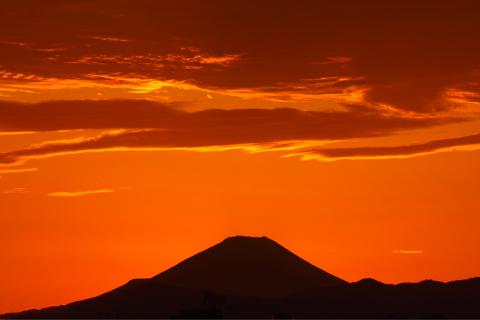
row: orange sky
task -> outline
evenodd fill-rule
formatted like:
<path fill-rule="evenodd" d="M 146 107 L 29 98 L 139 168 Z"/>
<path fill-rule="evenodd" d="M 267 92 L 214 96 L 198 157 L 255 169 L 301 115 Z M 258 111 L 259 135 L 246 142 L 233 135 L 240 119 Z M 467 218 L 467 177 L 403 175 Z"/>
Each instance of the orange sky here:
<path fill-rule="evenodd" d="M 480 268 L 478 179 L 480 175 L 480 45 L 474 39 L 480 32 L 477 1 L 434 2 L 328 1 L 264 1 L 260 3 L 209 1 L 92 1 L 7 2 L 0 13 L 0 257 L 0 313 L 59 304 L 96 295 L 120 285 L 133 278 L 152 276 L 230 235 L 266 235 L 324 270 L 352 282 L 367 277 L 393 283 L 426 279 L 451 280 L 477 276 Z"/>

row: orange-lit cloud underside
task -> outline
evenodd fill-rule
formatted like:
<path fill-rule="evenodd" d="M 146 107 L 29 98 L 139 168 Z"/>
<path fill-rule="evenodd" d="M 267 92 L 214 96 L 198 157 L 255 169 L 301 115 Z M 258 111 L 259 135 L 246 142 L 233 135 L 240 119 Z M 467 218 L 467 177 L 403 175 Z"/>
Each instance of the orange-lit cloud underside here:
<path fill-rule="evenodd" d="M 479 224 L 477 191 L 480 151 L 480 58 L 478 0 L 461 0 L 453 2 L 375 1 L 234 1 L 44 1 L 40 4 L 28 0 L 3 2 L 0 14 L 0 226 L 1 255 L 8 263 L 0 263 L 0 292 L 10 292 L 8 299 L 0 299 L 0 312 L 67 302 L 99 293 L 134 277 L 151 275 L 231 233 L 266 234 L 331 272 L 352 281 L 367 276 L 393 282 L 434 278 L 447 280 L 475 275 L 480 266 L 477 250 Z"/>

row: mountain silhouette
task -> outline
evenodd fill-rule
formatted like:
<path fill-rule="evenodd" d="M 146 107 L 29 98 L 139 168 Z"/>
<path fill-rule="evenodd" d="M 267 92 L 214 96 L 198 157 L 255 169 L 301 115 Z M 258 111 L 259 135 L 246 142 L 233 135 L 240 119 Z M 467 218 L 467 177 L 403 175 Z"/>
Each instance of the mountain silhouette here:
<path fill-rule="evenodd" d="M 96 297 L 56 307 L 6 314 L 1 318 L 192 318 L 385 318 L 480 318 L 480 278 L 456 281 L 446 283 L 428 280 L 417 283 L 407 283 L 395 285 L 384 284 L 373 279 L 365 279 L 351 284 L 314 266 L 266 237 L 248 237 L 238 236 L 225 239 L 220 243 L 187 259 L 173 267 L 149 279 L 135 279 L 116 289 Z"/>
<path fill-rule="evenodd" d="M 318 268 L 297 256 L 274 241 L 266 237 L 251 237 L 237 236 L 228 238 L 222 242 L 186 260 L 154 277 L 152 279 L 169 285 L 190 288 L 200 288 L 223 294 L 242 296 L 249 296 L 253 294 L 258 297 L 279 297 L 316 287 L 334 286 L 347 284 L 348 283 Z"/>

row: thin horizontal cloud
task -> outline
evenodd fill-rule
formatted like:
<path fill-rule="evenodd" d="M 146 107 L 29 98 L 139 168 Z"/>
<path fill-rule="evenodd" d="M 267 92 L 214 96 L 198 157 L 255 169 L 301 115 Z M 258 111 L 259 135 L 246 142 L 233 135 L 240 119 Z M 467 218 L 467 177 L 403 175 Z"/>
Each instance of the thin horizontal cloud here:
<path fill-rule="evenodd" d="M 459 119 L 442 119 L 429 117 L 419 118 L 408 118 L 397 116 L 387 116 L 354 108 L 346 112 L 331 112 L 305 111 L 287 108 L 277 109 L 238 109 L 228 110 L 212 109 L 194 112 L 187 112 L 172 108 L 167 105 L 149 101 L 127 100 L 102 100 L 98 101 L 56 101 L 34 104 L 6 103 L 0 104 L 0 130 L 8 131 L 31 130 L 36 131 L 86 129 L 111 129 L 124 128 L 124 131 L 104 134 L 93 138 L 66 141 L 48 142 L 27 148 L 0 153 L 0 163 L 11 164 L 26 158 L 36 158 L 60 154 L 90 151 L 132 149 L 229 148 L 236 146 L 269 145 L 277 145 L 294 141 L 325 141 L 389 135 L 400 130 L 428 127 L 450 122 Z"/>
<path fill-rule="evenodd" d="M 5 194 L 26 194 L 31 192 L 27 189 L 22 187 L 16 187 L 18 188 L 14 188 L 6 190 L 1 193 Z"/>
<path fill-rule="evenodd" d="M 36 132 L 32 131 L 21 131 L 17 132 L 0 132 L 0 136 L 11 136 L 22 135 L 33 134 Z"/>
<path fill-rule="evenodd" d="M 346 159 L 365 158 L 369 159 L 374 158 L 398 158 L 409 157 L 453 150 L 463 149 L 464 150 L 480 150 L 480 134 L 444 139 L 435 140 L 424 143 L 408 145 L 398 146 L 368 147 L 338 148 L 325 148 L 304 150 L 304 157 L 315 157 L 329 159 Z"/>
<path fill-rule="evenodd" d="M 88 36 L 83 36 L 80 38 L 89 39 L 102 41 L 113 42 L 130 42 L 130 40 L 129 39 L 116 37 L 110 36 L 97 36 L 92 35 Z"/>
<path fill-rule="evenodd" d="M 237 55 L 230 54 L 219 56 L 212 56 L 195 53 L 187 54 L 184 53 L 180 54 L 156 55 L 91 55 L 83 56 L 75 60 L 69 62 L 70 64 L 93 65 L 101 65 L 106 64 L 115 65 L 134 66 L 136 65 L 149 66 L 154 69 L 159 70 L 166 68 L 171 64 L 181 65 L 182 67 L 190 70 L 194 69 L 198 70 L 203 68 L 207 65 L 227 66 L 236 62 L 241 58 L 241 55 L 235 54 Z"/>
<path fill-rule="evenodd" d="M 78 191 L 60 191 L 47 193 L 47 196 L 56 197 L 77 197 L 90 195 L 97 194 L 111 193 L 115 192 L 115 190 L 110 188 L 105 188 L 101 189 L 90 190 Z"/>
<path fill-rule="evenodd" d="M 19 168 L 17 169 L 0 169 L 0 174 L 21 173 L 23 173 L 36 171 L 39 169 L 37 168 Z"/>
<path fill-rule="evenodd" d="M 421 254 L 425 253 L 421 250 L 410 250 L 398 249 L 400 250 L 396 250 L 392 251 L 395 253 L 402 254 Z"/>

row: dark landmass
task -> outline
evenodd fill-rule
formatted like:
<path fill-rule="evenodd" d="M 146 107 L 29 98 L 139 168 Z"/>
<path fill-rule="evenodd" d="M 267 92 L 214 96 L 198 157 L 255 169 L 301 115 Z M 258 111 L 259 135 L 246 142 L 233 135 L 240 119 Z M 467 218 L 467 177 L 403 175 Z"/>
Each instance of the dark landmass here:
<path fill-rule="evenodd" d="M 208 249 L 149 279 L 135 279 L 120 287 L 99 296 L 65 305 L 2 315 L 2 318 L 174 318 L 480 318 L 480 277 L 446 283 L 428 280 L 417 283 L 407 283 L 395 285 L 385 284 L 373 279 L 366 279 L 353 283 L 349 283 L 312 265 L 268 238 L 232 237 Z"/>

